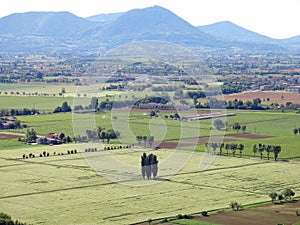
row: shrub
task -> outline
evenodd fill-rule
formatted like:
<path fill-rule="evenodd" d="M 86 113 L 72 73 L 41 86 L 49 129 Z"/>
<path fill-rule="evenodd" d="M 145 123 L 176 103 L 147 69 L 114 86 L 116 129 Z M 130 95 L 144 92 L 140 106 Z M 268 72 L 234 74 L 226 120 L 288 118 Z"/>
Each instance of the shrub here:
<path fill-rule="evenodd" d="M 178 219 L 176 220 L 183 219 L 183 216 L 180 214 L 179 214 L 174 218 Z"/>
<path fill-rule="evenodd" d="M 201 211 L 201 215 L 205 217 L 209 216 L 208 215 L 208 212 L 207 211 L 203 211 L 202 213 Z"/>

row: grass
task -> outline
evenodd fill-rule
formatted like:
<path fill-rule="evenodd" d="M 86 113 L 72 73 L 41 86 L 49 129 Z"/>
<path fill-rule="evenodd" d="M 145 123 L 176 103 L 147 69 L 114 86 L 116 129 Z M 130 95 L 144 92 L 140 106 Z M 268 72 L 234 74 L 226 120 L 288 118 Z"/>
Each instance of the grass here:
<path fill-rule="evenodd" d="M 26 108 L 33 109 L 37 109 L 41 112 L 53 112 L 54 110 L 57 106 L 61 106 L 63 102 L 67 101 L 69 105 L 73 103 L 73 98 L 69 97 L 53 97 L 33 96 L 0 96 L 1 106 L 2 109 L 22 109 Z"/>
<path fill-rule="evenodd" d="M 0 161 L 0 175 L 3 181 L 0 186 L 0 209 L 18 220 L 34 224 L 42 223 L 47 224 L 57 223 L 62 224 L 126 224 L 153 219 L 173 216 L 179 214 L 187 214 L 227 207 L 231 201 L 237 201 L 244 205 L 269 200 L 268 193 L 272 191 L 279 191 L 286 187 L 292 188 L 297 194 L 300 190 L 299 163 L 280 163 L 240 158 L 217 157 L 206 171 L 199 171 L 199 164 L 204 157 L 203 153 L 195 152 L 186 165 L 175 175 L 165 175 L 165 181 L 159 182 L 141 180 L 145 186 L 129 186 L 125 183 L 113 182 L 97 173 L 86 163 L 98 155 L 102 155 L 101 152 L 83 155 L 79 154 L 30 159 L 26 160 L 21 159 L 22 154 L 32 152 L 37 154 L 45 150 L 51 153 L 56 152 L 65 152 L 69 149 L 81 149 L 85 146 L 73 145 L 41 146 L 30 149 L 20 149 L 1 152 Z M 140 159 L 143 149 L 112 150 L 111 155 L 120 162 L 131 165 L 140 166 Z M 172 150 L 154 151 L 159 160 L 159 175 L 166 174 L 162 169 L 167 158 L 172 154 Z M 98 157 L 99 163 L 105 163 L 106 157 Z"/>
<path fill-rule="evenodd" d="M 212 124 L 212 120 L 207 120 L 191 122 L 183 122 L 165 118 L 165 115 L 170 115 L 173 113 L 159 113 L 159 117 L 151 118 L 147 113 L 137 112 L 131 112 L 129 115 L 125 112 L 116 110 L 111 112 L 103 112 L 95 114 L 74 114 L 70 113 L 50 114 L 43 114 L 36 116 L 19 116 L 18 118 L 22 123 L 27 124 L 29 129 L 33 128 L 37 131 L 38 135 L 44 135 L 51 132 L 59 133 L 63 132 L 67 136 L 73 137 L 79 135 L 84 136 L 87 129 L 94 130 L 99 126 L 109 129 L 113 128 L 121 132 L 120 143 L 136 143 L 136 136 L 147 136 L 154 135 L 156 141 L 162 140 L 169 141 L 176 141 L 183 138 L 209 136 L 219 134 L 215 130 L 211 130 Z M 247 126 L 247 132 L 265 135 L 275 136 L 273 138 L 253 140 L 231 137 L 233 142 L 245 144 L 245 149 L 242 155 L 253 156 L 252 149 L 253 145 L 259 143 L 282 146 L 282 150 L 278 157 L 281 159 L 297 159 L 300 155 L 300 137 L 293 134 L 293 128 L 300 126 L 300 119 L 299 115 L 291 113 L 257 112 L 241 111 L 234 111 L 236 116 L 227 118 L 228 129 L 225 134 L 243 133 L 241 132 L 236 132 L 231 129 L 232 124 L 238 122 Z M 27 129 L 7 131 L 26 134 Z M 198 145 L 195 150 L 204 151 L 204 145 Z M 194 147 L 187 147 L 186 149 L 194 150 Z"/>
<path fill-rule="evenodd" d="M 32 148 L 32 146 L 28 145 L 23 144 L 25 143 L 20 142 L 16 139 L 10 139 L 6 140 L 0 140 L 0 150 L 10 150 L 22 148 Z"/>

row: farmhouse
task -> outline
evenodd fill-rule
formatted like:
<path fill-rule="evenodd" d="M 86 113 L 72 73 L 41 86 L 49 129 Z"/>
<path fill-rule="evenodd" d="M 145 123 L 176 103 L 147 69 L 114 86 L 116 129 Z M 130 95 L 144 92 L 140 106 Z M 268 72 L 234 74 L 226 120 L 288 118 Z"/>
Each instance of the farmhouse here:
<path fill-rule="evenodd" d="M 19 122 L 15 117 L 11 118 L 0 118 L 0 129 L 11 129 L 18 128 L 20 127 L 20 123 Z"/>
<path fill-rule="evenodd" d="M 48 134 L 47 134 L 43 137 L 38 138 L 36 141 L 38 144 L 44 144 L 55 145 L 60 144 L 62 143 L 60 139 L 59 141 L 58 134 L 54 133 L 50 133 Z"/>

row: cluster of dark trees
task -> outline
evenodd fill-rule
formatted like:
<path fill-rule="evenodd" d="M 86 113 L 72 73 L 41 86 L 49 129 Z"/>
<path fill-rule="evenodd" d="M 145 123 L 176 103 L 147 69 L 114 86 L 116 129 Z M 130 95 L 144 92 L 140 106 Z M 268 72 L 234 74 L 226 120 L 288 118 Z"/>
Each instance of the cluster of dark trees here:
<path fill-rule="evenodd" d="M 28 128 L 25 136 L 25 142 L 29 143 L 33 143 L 36 142 L 37 136 L 37 132 L 33 129 L 29 130 Z"/>
<path fill-rule="evenodd" d="M 148 143 L 149 148 L 151 148 L 154 141 L 154 136 L 148 136 L 150 137 L 144 136 L 136 136 L 136 140 L 138 141 L 138 144 L 141 144 L 142 140 L 144 142 L 144 146 L 146 149 Z"/>
<path fill-rule="evenodd" d="M 262 102 L 260 98 L 256 98 L 251 101 L 245 101 L 235 99 L 234 101 L 219 100 L 215 98 L 209 98 L 209 100 L 203 104 L 201 102 L 197 102 L 195 106 L 197 108 L 208 108 L 235 109 L 254 110 L 265 110 L 270 108 L 268 107 L 264 107 L 261 105 L 261 101 Z"/>
<path fill-rule="evenodd" d="M 229 150 L 231 150 L 233 158 L 234 157 L 236 156 L 236 151 L 240 151 L 239 152 L 240 157 L 242 157 L 242 153 L 245 147 L 243 144 L 231 143 L 219 143 L 211 142 L 213 143 L 207 142 L 209 143 L 205 143 L 206 151 L 210 153 L 211 152 L 214 154 L 224 155 L 223 149 L 224 150 L 226 150 L 226 154 L 228 157 L 229 153 Z M 218 153 L 217 151 L 218 149 Z"/>
<path fill-rule="evenodd" d="M 242 130 L 244 134 L 247 128 L 246 125 L 241 125 L 237 122 L 233 124 L 232 129 L 236 131 L 238 131 Z"/>
<path fill-rule="evenodd" d="M 0 116 L 11 116 L 28 115 L 32 115 L 39 114 L 39 111 L 35 109 L 31 109 L 25 108 L 23 109 L 1 109 L 0 112 Z"/>
<path fill-rule="evenodd" d="M 114 102 L 110 101 L 109 101 L 108 97 L 106 100 L 99 103 L 99 101 L 97 97 L 92 97 L 91 100 L 90 104 L 87 106 L 78 105 L 74 107 L 74 111 L 81 112 L 95 112 L 105 110 L 111 110 Z M 125 106 L 127 106 L 126 104 Z"/>
<path fill-rule="evenodd" d="M 260 155 L 261 160 L 262 158 L 263 160 L 263 153 L 266 152 L 267 154 L 267 159 L 270 160 L 270 154 L 273 153 L 275 161 L 278 159 L 278 156 L 281 151 L 281 146 L 277 145 L 275 146 L 262 144 L 260 142 L 257 146 L 257 144 L 254 144 L 252 151 L 253 151 L 254 157 L 258 151 Z"/>
<path fill-rule="evenodd" d="M 155 179 L 157 175 L 158 171 L 158 163 L 157 156 L 153 154 L 152 153 L 147 156 L 146 152 L 145 154 L 144 152 L 143 155 L 141 157 L 141 167 L 142 177 L 145 179 L 146 176 L 148 180 L 152 177 Z"/>
<path fill-rule="evenodd" d="M 60 133 L 58 137 L 59 139 L 62 143 L 71 143 L 72 142 L 72 138 L 70 136 L 66 136 L 64 133 Z"/>
<path fill-rule="evenodd" d="M 17 221 L 12 220 L 11 216 L 2 212 L 0 212 L 0 225 L 26 225 L 26 223 L 24 223 Z"/>
<path fill-rule="evenodd" d="M 93 140 L 101 139 L 103 142 L 103 144 L 106 139 L 108 144 L 109 144 L 111 139 L 116 139 L 121 135 L 119 131 L 114 131 L 116 130 L 110 129 L 106 130 L 105 128 L 99 126 L 96 131 L 94 130 L 86 130 L 87 138 L 88 140 L 95 141 Z"/>
<path fill-rule="evenodd" d="M 73 111 L 72 110 L 70 106 L 69 106 L 67 102 L 63 102 L 62 106 L 60 106 L 56 107 L 54 111 L 52 112 L 54 113 L 69 112 Z"/>
<path fill-rule="evenodd" d="M 295 197 L 295 192 L 291 189 L 289 188 L 284 189 L 279 195 L 277 192 L 273 192 L 269 193 L 269 197 L 271 198 L 273 204 L 274 202 L 275 204 L 276 199 L 280 202 L 285 199 L 286 200 L 291 200 L 294 195 Z M 298 217 L 298 214 L 297 215 Z"/>
<path fill-rule="evenodd" d="M 155 96 L 148 96 L 150 97 L 146 97 L 142 99 L 141 99 L 134 104 L 137 106 L 141 103 L 155 103 L 166 104 L 170 101 L 170 97 L 168 96 L 161 96 L 163 97 Z"/>
<path fill-rule="evenodd" d="M 186 93 L 186 97 L 189 98 L 194 99 L 205 98 L 206 96 L 206 94 L 202 91 L 189 91 L 187 92 Z"/>

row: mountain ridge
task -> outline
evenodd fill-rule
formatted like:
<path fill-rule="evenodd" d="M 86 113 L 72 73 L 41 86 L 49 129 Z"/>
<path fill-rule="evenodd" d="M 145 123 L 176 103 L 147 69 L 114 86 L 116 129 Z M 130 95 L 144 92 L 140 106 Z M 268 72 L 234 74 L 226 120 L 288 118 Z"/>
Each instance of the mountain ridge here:
<path fill-rule="evenodd" d="M 286 51 L 291 49 L 296 51 L 300 51 L 300 35 L 295 37 L 280 40 L 271 38 L 246 29 L 229 21 L 222 21 L 217 23 L 195 27 L 169 10 L 159 6 L 155 6 L 141 9 L 133 9 L 123 13 L 105 14 L 100 14 L 85 18 L 79 17 L 66 11 L 60 12 L 38 12 L 16 13 L 0 18 L 0 51 L 35 51 L 37 50 L 35 44 L 37 43 L 41 51 L 44 49 L 55 51 L 93 52 L 98 50 L 97 46 L 101 46 L 102 49 L 109 49 L 137 41 L 164 41 L 185 46 L 193 49 L 198 48 L 232 49 L 235 48 L 247 50 L 266 51 Z"/>

